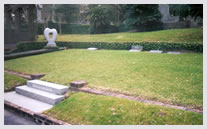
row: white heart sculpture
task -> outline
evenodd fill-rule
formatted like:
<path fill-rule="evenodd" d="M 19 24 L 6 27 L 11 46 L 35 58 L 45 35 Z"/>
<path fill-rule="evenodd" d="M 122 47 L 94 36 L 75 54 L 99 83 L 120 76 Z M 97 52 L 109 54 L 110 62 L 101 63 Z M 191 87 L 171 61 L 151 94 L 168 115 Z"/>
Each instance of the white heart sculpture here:
<path fill-rule="evenodd" d="M 45 38 L 48 42 L 46 46 L 47 47 L 56 47 L 56 43 L 55 42 L 57 37 L 57 33 L 56 29 L 53 29 L 45 28 L 44 33 Z M 52 33 L 52 38 L 50 38 L 49 34 Z"/>

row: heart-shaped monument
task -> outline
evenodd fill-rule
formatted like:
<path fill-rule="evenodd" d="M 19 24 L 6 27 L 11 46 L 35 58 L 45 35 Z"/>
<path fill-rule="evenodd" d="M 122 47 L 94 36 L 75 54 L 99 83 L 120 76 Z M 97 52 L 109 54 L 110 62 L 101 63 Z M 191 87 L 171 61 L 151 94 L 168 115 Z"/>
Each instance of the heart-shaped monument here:
<path fill-rule="evenodd" d="M 56 43 L 55 42 L 57 37 L 57 33 L 56 29 L 45 28 L 44 33 L 45 38 L 48 42 L 46 46 L 47 47 L 56 47 Z M 52 38 L 50 38 L 49 34 L 52 34 Z"/>

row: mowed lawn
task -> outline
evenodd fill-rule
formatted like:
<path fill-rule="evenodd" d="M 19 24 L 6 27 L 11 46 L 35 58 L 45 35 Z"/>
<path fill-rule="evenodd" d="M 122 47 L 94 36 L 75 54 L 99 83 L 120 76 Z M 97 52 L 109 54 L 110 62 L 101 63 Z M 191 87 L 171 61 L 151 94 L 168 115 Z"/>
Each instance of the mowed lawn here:
<path fill-rule="evenodd" d="M 26 84 L 26 79 L 24 79 L 20 77 L 14 75 L 4 72 L 4 89 L 5 93 L 6 91 L 10 91 L 12 90 L 17 86 L 18 86 Z"/>
<path fill-rule="evenodd" d="M 30 73 L 44 73 L 47 75 L 41 79 L 43 80 L 66 85 L 69 85 L 71 81 L 78 80 L 84 80 L 89 83 L 89 87 L 124 93 L 141 97 L 146 99 L 162 101 L 163 102 L 187 106 L 195 108 L 202 108 L 203 98 L 203 54 L 182 54 L 178 55 L 162 54 L 154 54 L 146 52 L 132 53 L 122 50 L 106 50 L 90 51 L 78 49 L 70 49 L 72 50 L 67 50 L 44 54 L 16 59 L 5 61 L 5 68 L 19 72 Z"/>
<path fill-rule="evenodd" d="M 93 35 L 87 34 L 68 34 L 58 35 L 57 37 L 57 41 L 77 42 L 154 42 L 177 43 L 197 43 L 202 44 L 203 42 L 203 29 L 201 28 L 190 28 L 186 29 L 173 29 L 157 31 L 149 32 L 126 32 L 120 33 L 100 34 L 91 34 Z M 46 42 L 43 35 L 39 35 L 37 40 L 42 42 L 42 41 Z"/>
<path fill-rule="evenodd" d="M 180 110 L 147 104 L 137 102 L 124 99 L 117 98 L 108 96 L 96 95 L 89 94 L 85 93 L 76 93 L 71 95 L 67 99 L 56 105 L 50 110 L 44 112 L 44 114 L 48 115 L 60 120 L 67 122 L 71 124 L 98 125 L 167 125 L 203 125 L 203 115 L 198 113 Z"/>

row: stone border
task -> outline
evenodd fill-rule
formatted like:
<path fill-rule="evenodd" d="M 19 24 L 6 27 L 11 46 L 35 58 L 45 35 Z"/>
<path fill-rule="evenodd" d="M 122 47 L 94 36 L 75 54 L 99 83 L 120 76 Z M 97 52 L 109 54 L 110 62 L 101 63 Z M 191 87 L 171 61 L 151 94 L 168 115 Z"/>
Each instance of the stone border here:
<path fill-rule="evenodd" d="M 13 71 L 5 69 L 4 68 L 4 72 L 8 72 L 7 73 L 15 75 L 26 79 L 31 80 L 31 75 L 29 74 L 18 72 Z"/>
<path fill-rule="evenodd" d="M 49 116 L 39 113 L 36 113 L 29 110 L 16 105 L 8 101 L 4 100 L 4 108 L 8 108 L 7 109 L 15 112 L 19 114 L 20 114 L 20 115 L 33 120 L 37 123 L 41 125 L 71 125 L 71 124 L 64 122 L 60 120 L 58 120 Z"/>
<path fill-rule="evenodd" d="M 18 72 L 13 71 L 6 69 L 4 69 L 4 72 L 6 72 L 10 74 L 11 74 L 24 78 L 28 80 L 38 79 L 46 75 L 42 73 L 34 74 L 30 74 Z"/>
<path fill-rule="evenodd" d="M 105 91 L 103 90 L 90 88 L 86 86 L 87 87 L 77 88 L 72 90 L 77 91 L 83 92 L 95 94 L 109 96 L 114 96 L 112 97 L 122 98 L 135 101 L 145 103 L 156 105 L 157 105 L 170 108 L 178 109 L 187 111 L 196 112 L 202 114 L 203 112 L 203 110 L 197 109 L 192 108 L 188 107 L 181 106 L 169 104 L 157 101 L 154 101 L 145 99 L 138 97 L 136 97 L 134 96 L 121 93 L 117 93 L 108 91 Z"/>

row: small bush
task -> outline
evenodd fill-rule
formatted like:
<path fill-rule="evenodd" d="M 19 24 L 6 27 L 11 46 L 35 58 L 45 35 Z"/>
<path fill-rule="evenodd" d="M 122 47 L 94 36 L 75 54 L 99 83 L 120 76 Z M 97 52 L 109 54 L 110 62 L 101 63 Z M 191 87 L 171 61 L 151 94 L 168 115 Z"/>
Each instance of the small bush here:
<path fill-rule="evenodd" d="M 45 42 L 19 42 L 16 46 L 17 50 L 16 48 L 16 52 L 20 52 L 32 50 L 36 50 L 44 48 L 46 44 Z"/>

